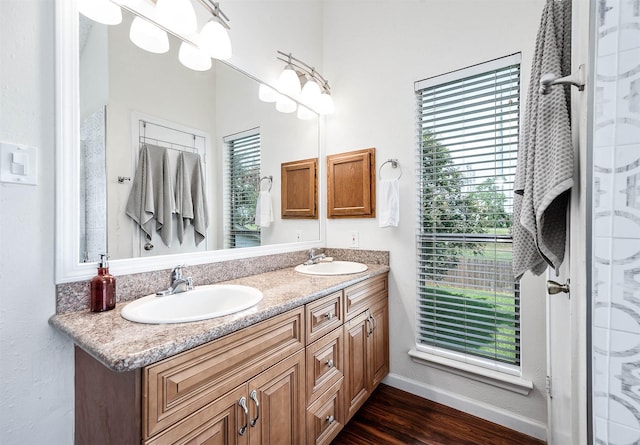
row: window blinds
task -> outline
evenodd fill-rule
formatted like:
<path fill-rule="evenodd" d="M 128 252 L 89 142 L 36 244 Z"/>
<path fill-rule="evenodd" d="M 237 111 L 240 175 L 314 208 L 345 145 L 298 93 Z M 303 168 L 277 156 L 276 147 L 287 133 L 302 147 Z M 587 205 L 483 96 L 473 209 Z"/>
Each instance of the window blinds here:
<path fill-rule="evenodd" d="M 519 290 L 511 269 L 511 236 L 512 194 L 518 143 L 520 58 L 519 54 L 416 83 L 416 93 L 418 104 L 418 166 L 417 293 L 418 345 L 515 365 L 520 364 Z"/>
<path fill-rule="evenodd" d="M 261 245 L 260 228 L 255 223 L 255 212 L 259 189 L 260 167 L 261 163 L 260 136 L 259 129 L 255 129 L 230 136 L 224 138 L 226 152 L 225 161 L 225 234 L 224 244 L 225 248 L 232 248 L 256 246 Z"/>

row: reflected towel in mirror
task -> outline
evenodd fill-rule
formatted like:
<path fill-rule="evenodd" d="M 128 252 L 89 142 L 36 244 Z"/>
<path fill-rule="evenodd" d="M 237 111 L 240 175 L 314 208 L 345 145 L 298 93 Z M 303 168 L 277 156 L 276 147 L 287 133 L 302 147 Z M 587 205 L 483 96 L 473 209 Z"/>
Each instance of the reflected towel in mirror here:
<path fill-rule="evenodd" d="M 138 163 L 126 207 L 126 214 L 134 220 L 146 235 L 147 239 L 152 239 L 154 220 L 156 229 L 166 246 L 171 246 L 172 230 L 172 215 L 175 211 L 173 187 L 171 179 L 168 154 L 167 149 L 146 143 L 140 150 Z"/>
<path fill-rule="evenodd" d="M 185 227 L 190 223 L 194 226 L 194 230 L 195 246 L 199 245 L 206 236 L 206 229 L 208 225 L 208 217 L 206 199 L 205 186 L 201 158 L 198 153 L 181 152 L 178 157 L 177 164 L 175 198 L 175 202 L 177 217 L 177 233 L 180 244 L 183 243 Z"/>
<path fill-rule="evenodd" d="M 274 221 L 273 211 L 272 206 L 271 196 L 269 191 L 260 191 L 257 201 L 256 207 L 255 222 L 258 226 L 263 227 L 269 227 L 270 223 Z"/>

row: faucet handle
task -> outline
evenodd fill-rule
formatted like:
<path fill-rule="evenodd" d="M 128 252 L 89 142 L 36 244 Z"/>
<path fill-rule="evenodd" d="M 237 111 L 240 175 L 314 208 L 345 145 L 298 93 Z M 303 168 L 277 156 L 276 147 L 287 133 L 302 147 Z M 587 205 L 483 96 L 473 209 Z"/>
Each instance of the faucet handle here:
<path fill-rule="evenodd" d="M 183 275 L 183 270 L 185 266 L 186 265 L 178 265 L 173 268 L 171 276 L 173 282 L 174 281 L 180 279 L 182 279 Z"/>

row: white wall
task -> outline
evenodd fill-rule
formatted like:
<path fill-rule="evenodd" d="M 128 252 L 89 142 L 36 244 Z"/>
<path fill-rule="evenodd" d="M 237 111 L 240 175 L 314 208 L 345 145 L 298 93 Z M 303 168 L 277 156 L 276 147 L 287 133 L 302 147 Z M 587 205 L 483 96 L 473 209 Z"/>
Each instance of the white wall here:
<path fill-rule="evenodd" d="M 358 230 L 360 248 L 389 250 L 391 265 L 390 285 L 391 367 L 392 378 L 389 382 L 442 401 L 537 436 L 544 436 L 546 423 L 545 378 L 546 352 L 544 338 L 545 327 L 544 290 L 536 279 L 536 287 L 524 286 L 522 295 L 523 377 L 534 382 L 534 391 L 527 397 L 412 362 L 406 352 L 415 345 L 415 193 L 416 106 L 413 82 L 521 51 L 523 94 L 529 79 L 532 53 L 544 0 L 454 0 L 409 0 L 393 2 L 332 0 L 324 3 L 324 74 L 331 83 L 337 113 L 326 119 L 326 154 L 375 147 L 378 168 L 388 158 L 398 158 L 402 169 L 400 224 L 398 228 L 378 228 L 377 221 L 365 219 L 329 220 L 327 224 L 327 246 L 348 247 L 350 230 Z"/>
<path fill-rule="evenodd" d="M 0 378 L 3 386 L 0 414 L 0 441 L 4 444 L 70 444 L 73 440 L 73 350 L 70 342 L 47 325 L 47 318 L 55 312 L 55 294 L 53 264 L 54 247 L 54 8 L 51 0 L 1 0 L 0 6 L 0 140 L 38 147 L 40 171 L 38 186 L 0 184 Z"/>

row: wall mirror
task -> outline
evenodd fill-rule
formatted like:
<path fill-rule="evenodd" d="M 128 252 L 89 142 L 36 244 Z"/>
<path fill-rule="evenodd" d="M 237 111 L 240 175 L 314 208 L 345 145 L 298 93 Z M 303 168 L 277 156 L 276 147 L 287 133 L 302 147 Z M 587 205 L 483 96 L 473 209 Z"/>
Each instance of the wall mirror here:
<path fill-rule="evenodd" d="M 57 212 L 56 281 L 60 283 L 90 278 L 95 272 L 96 255 L 105 250 L 109 252 L 112 271 L 117 274 L 134 273 L 172 267 L 177 264 L 196 264 L 297 250 L 322 245 L 322 220 L 288 220 L 280 218 L 280 164 L 320 156 L 319 119 L 301 120 L 294 114 L 279 113 L 272 105 L 258 100 L 259 79 L 230 64 L 214 60 L 212 69 L 200 72 L 183 67 L 178 60 L 179 40 L 171 41 L 168 54 L 152 54 L 139 49 L 129 39 L 129 25 L 134 17 L 123 10 L 123 23 L 113 26 L 101 25 L 79 15 L 74 0 L 56 1 L 57 27 Z M 202 189 L 206 198 L 208 224 L 198 240 L 192 225 L 188 224 L 180 242 L 174 229 L 167 240 L 153 230 L 149 237 L 126 212 L 139 161 L 139 152 L 142 145 L 160 147 L 167 155 L 170 175 L 174 177 L 180 152 L 197 154 L 202 164 Z M 267 227 L 254 224 L 255 207 L 242 201 L 268 188 L 272 199 L 274 220 Z"/>

